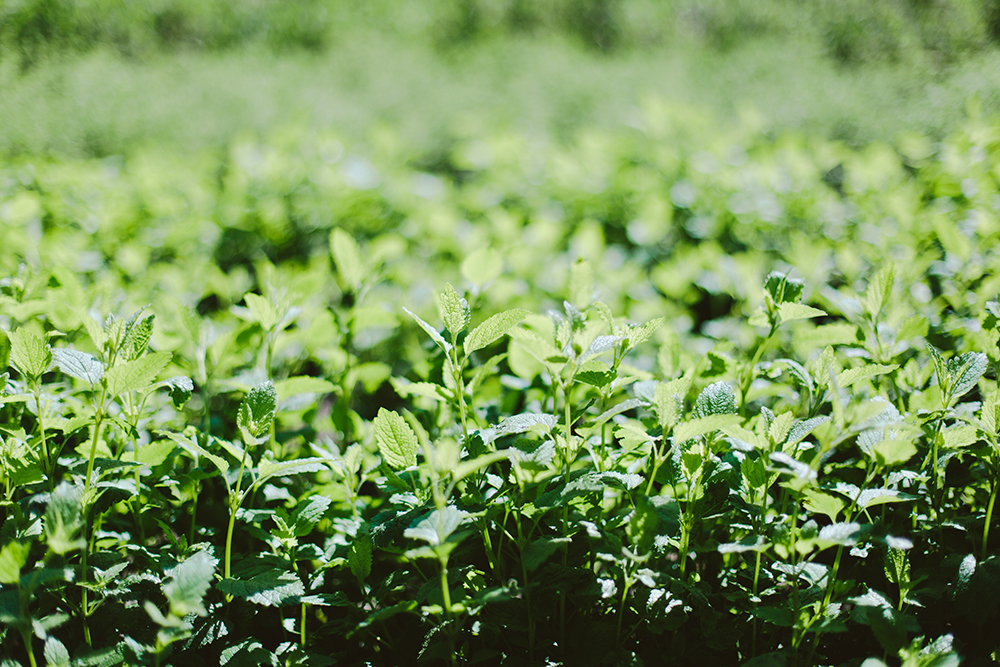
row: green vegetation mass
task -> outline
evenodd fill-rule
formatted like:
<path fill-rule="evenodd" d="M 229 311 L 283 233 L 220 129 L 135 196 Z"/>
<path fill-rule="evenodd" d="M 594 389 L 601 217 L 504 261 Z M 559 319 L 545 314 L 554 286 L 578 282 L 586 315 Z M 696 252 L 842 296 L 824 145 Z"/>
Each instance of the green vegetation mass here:
<path fill-rule="evenodd" d="M 1000 565 L 995 505 L 1000 486 L 1000 120 L 996 116 L 1000 6 L 994 0 L 851 2 L 667 2 L 584 0 L 359 3 L 28 0 L 0 4 L 0 405 L 0 666 L 225 665 L 685 665 L 939 667 L 990 665 L 1000 651 Z"/>

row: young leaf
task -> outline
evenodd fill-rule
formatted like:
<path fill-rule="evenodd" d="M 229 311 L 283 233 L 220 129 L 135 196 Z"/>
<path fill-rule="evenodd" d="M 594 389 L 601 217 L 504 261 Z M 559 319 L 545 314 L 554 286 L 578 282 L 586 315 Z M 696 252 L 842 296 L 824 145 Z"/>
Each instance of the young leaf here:
<path fill-rule="evenodd" d="M 445 340 L 436 329 L 405 307 L 403 307 L 404 312 L 405 312 L 413 318 L 416 322 L 432 339 L 446 354 L 451 350 L 452 345 Z"/>
<path fill-rule="evenodd" d="M 383 459 L 393 468 L 402 469 L 416 465 L 416 455 L 418 448 L 418 442 L 415 433 L 402 416 L 395 412 L 380 408 L 378 414 L 373 422 L 373 428 L 378 446 Z"/>
<path fill-rule="evenodd" d="M 244 296 L 244 300 L 254 320 L 266 331 L 273 329 L 280 322 L 281 316 L 272 302 L 268 299 L 257 294 L 248 292 Z"/>
<path fill-rule="evenodd" d="M 30 544 L 13 541 L 5 545 L 0 551 L 0 584 L 17 584 L 20 579 L 20 572 L 26 563 L 30 549 Z"/>
<path fill-rule="evenodd" d="M 857 368 L 847 369 L 837 375 L 836 381 L 840 387 L 845 388 L 864 380 L 881 375 L 887 374 L 899 368 L 898 364 L 885 365 L 877 364 L 867 364 Z"/>
<path fill-rule="evenodd" d="M 142 356 L 147 350 L 153 331 L 153 326 L 155 315 L 150 315 L 145 318 L 134 323 L 128 330 L 122 345 L 122 351 L 124 358 L 128 361 L 136 360 Z"/>
<path fill-rule="evenodd" d="M 947 368 L 952 380 L 950 396 L 953 402 L 971 390 L 986 371 L 988 363 L 988 356 L 982 353 L 968 352 L 948 360 Z"/>
<path fill-rule="evenodd" d="M 336 268 L 337 273 L 343 287 L 353 292 L 358 291 L 364 279 L 364 267 L 361 251 L 355 239 L 340 227 L 333 229 L 330 236 L 330 249 Z"/>
<path fill-rule="evenodd" d="M 317 472 L 329 469 L 327 461 L 321 458 L 304 458 L 285 461 L 275 461 L 266 457 L 261 459 L 258 468 L 258 477 L 254 483 L 254 487 L 259 487 L 273 477 L 282 477 L 313 472 Z"/>
<path fill-rule="evenodd" d="M 87 353 L 67 348 L 58 348 L 51 351 L 54 363 L 63 373 L 85 381 L 93 386 L 99 382 L 104 375 L 104 366 L 98 359 Z"/>
<path fill-rule="evenodd" d="M 174 376 L 162 382 L 160 386 L 167 387 L 173 403 L 176 408 L 181 408 L 190 398 L 193 392 L 194 388 L 192 380 L 185 376 Z"/>
<path fill-rule="evenodd" d="M 872 277 L 862 301 L 866 311 L 872 320 L 876 320 L 884 306 L 891 296 L 895 275 L 894 265 L 890 263 L 885 265 Z"/>
<path fill-rule="evenodd" d="M 493 343 L 507 333 L 509 329 L 526 317 L 531 312 L 520 308 L 515 308 L 493 315 L 470 332 L 465 340 L 464 349 L 466 356 Z"/>
<path fill-rule="evenodd" d="M 18 372 L 27 378 L 38 379 L 48 370 L 52 361 L 51 349 L 48 343 L 41 338 L 22 328 L 8 334 L 11 345 L 11 362 Z"/>
<path fill-rule="evenodd" d="M 256 442 L 269 432 L 276 410 L 277 395 L 274 386 L 269 380 L 251 390 L 242 401 L 237 414 L 237 424 L 245 443 L 249 445 Z"/>
<path fill-rule="evenodd" d="M 734 389 L 726 381 L 718 381 L 704 388 L 697 398 L 693 413 L 695 418 L 721 414 L 734 414 L 738 411 Z"/>
<path fill-rule="evenodd" d="M 471 320 L 471 311 L 467 300 L 457 294 L 451 284 L 446 284 L 446 290 L 439 295 L 438 305 L 441 317 L 447 329 L 454 339 L 467 328 Z"/>
<path fill-rule="evenodd" d="M 718 431 L 732 425 L 739 424 L 741 420 L 737 414 L 716 414 L 701 418 L 697 418 L 681 423 L 675 427 L 673 433 L 674 441 L 678 443 L 685 442 L 699 436 Z"/>
<path fill-rule="evenodd" d="M 770 296 L 776 306 L 784 303 L 791 303 L 799 301 L 804 287 L 804 281 L 790 278 L 785 274 L 777 272 L 772 272 L 765 278 L 764 287 L 766 294 Z"/>
<path fill-rule="evenodd" d="M 116 365 L 105 371 L 104 378 L 107 385 L 108 393 L 113 397 L 132 391 L 142 391 L 147 389 L 154 381 L 156 377 L 166 366 L 172 356 L 170 352 L 157 352 L 126 363 Z"/>

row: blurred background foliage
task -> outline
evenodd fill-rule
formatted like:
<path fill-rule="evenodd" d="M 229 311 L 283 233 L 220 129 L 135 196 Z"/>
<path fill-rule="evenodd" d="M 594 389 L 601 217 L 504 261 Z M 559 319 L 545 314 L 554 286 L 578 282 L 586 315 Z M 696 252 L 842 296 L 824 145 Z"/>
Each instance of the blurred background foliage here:
<path fill-rule="evenodd" d="M 126 153 L 139 144 L 158 142 L 189 148 L 226 145 L 243 132 L 261 133 L 293 123 L 336 128 L 363 139 L 389 125 L 418 153 L 431 154 L 468 135 L 503 127 L 564 139 L 587 127 L 611 127 L 634 122 L 641 99 L 654 96 L 704 109 L 723 121 L 739 121 L 752 109 L 766 133 L 798 129 L 854 143 L 893 138 L 903 129 L 940 137 L 964 118 L 966 101 L 975 97 L 988 109 L 1000 106 L 1000 0 L 509 0 L 431 0 L 348 2 L 332 0 L 258 0 L 236 3 L 213 0 L 0 0 L 0 154 L 49 153 L 100 156 Z"/>

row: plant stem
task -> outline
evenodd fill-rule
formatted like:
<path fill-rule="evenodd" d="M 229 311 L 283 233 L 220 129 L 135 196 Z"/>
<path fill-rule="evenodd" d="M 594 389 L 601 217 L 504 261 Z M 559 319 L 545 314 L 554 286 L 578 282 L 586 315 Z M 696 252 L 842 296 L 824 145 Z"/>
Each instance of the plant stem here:
<path fill-rule="evenodd" d="M 987 551 L 989 534 L 994 506 L 1000 484 L 999 485 L 994 477 L 991 484 L 991 491 L 986 514 L 982 540 L 981 555 L 981 560 L 985 560 L 987 556 L 988 550 Z"/>
<path fill-rule="evenodd" d="M 241 503 L 242 499 L 240 495 L 242 488 L 242 481 L 247 455 L 246 442 L 241 463 L 239 474 L 237 479 L 235 491 L 231 493 L 229 501 L 230 505 L 230 517 L 227 532 L 224 566 L 224 578 L 228 579 L 231 575 L 231 559 L 232 541 L 236 516 L 237 511 Z M 232 594 L 226 594 L 226 601 L 231 602 L 233 598 Z"/>

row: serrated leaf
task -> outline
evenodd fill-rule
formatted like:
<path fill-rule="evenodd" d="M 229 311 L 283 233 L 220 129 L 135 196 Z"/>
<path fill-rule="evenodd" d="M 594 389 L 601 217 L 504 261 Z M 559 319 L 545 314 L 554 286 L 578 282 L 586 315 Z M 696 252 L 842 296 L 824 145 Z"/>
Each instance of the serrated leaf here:
<path fill-rule="evenodd" d="M 43 650 L 43 656 L 45 659 L 47 667 L 67 667 L 71 664 L 70 655 L 65 646 L 57 639 L 51 635 L 46 638 Z"/>
<path fill-rule="evenodd" d="M 801 462 L 780 451 L 771 453 L 769 457 L 771 461 L 784 465 L 787 468 L 774 468 L 775 471 L 783 473 L 791 473 L 798 479 L 802 481 L 810 481 L 816 479 L 818 473 L 811 468 L 808 464 Z"/>
<path fill-rule="evenodd" d="M 468 513 L 448 504 L 443 510 L 434 510 L 423 519 L 404 531 L 404 537 L 411 539 L 423 540 L 434 546 L 444 543 L 468 517 Z"/>
<path fill-rule="evenodd" d="M 157 431 L 156 433 L 169 439 L 176 443 L 190 455 L 196 459 L 203 457 L 213 464 L 224 478 L 229 469 L 229 464 L 224 458 L 210 452 L 205 449 L 193 439 L 177 433 L 168 431 Z"/>
<path fill-rule="evenodd" d="M 943 431 L 944 442 L 943 445 L 946 449 L 953 449 L 962 448 L 970 445 L 976 443 L 979 439 L 976 428 L 971 425 L 961 425 Z"/>
<path fill-rule="evenodd" d="M 122 351 L 123 355 L 126 360 L 135 360 L 141 357 L 146 352 L 153 333 L 155 315 L 150 315 L 145 318 L 134 322 L 129 328 L 122 344 Z"/>
<path fill-rule="evenodd" d="M 155 380 L 157 375 L 165 368 L 172 356 L 170 352 L 157 352 L 132 361 L 116 365 L 105 371 L 104 379 L 110 396 L 115 397 L 131 391 L 142 391 L 148 389 Z"/>
<path fill-rule="evenodd" d="M 890 263 L 881 267 L 871 279 L 862 302 L 867 313 L 873 320 L 877 319 L 885 304 L 891 296 L 895 277 L 895 266 Z"/>
<path fill-rule="evenodd" d="M 694 408 L 693 415 L 696 419 L 713 415 L 734 414 L 738 411 L 735 393 L 732 387 L 726 381 L 719 381 L 705 387 L 699 395 Z"/>
<path fill-rule="evenodd" d="M 266 458 L 261 459 L 258 468 L 258 477 L 254 484 L 259 487 L 266 481 L 274 477 L 280 477 L 317 472 L 330 469 L 325 459 L 317 458 L 304 458 L 285 461 L 276 461 Z"/>
<path fill-rule="evenodd" d="M 880 488 L 874 489 L 866 489 L 860 492 L 857 497 L 856 504 L 859 509 L 863 509 L 882 504 L 889 503 L 902 502 L 915 499 L 915 496 L 903 493 L 894 489 Z"/>
<path fill-rule="evenodd" d="M 296 604 L 305 594 L 305 589 L 299 577 L 292 572 L 271 569 L 246 579 L 227 578 L 218 582 L 217 588 L 225 594 L 245 599 L 252 603 L 264 606 L 283 606 L 289 604 Z"/>
<path fill-rule="evenodd" d="M 522 413 L 508 417 L 499 423 L 494 429 L 496 437 L 526 432 L 536 425 L 544 426 L 547 432 L 556 426 L 557 419 L 554 415 L 533 413 Z"/>
<path fill-rule="evenodd" d="M 610 408 L 600 415 L 595 418 L 592 422 L 587 424 L 587 428 L 580 433 L 584 436 L 597 432 L 603 425 L 615 416 L 634 409 L 648 405 L 647 401 L 637 398 L 632 398 L 621 402 Z"/>
<path fill-rule="evenodd" d="M 889 373 L 899 368 L 898 364 L 883 365 L 879 364 L 867 364 L 861 367 L 844 370 L 836 376 L 837 383 L 840 387 L 845 388 L 864 380 Z"/>
<path fill-rule="evenodd" d="M 395 412 L 380 408 L 378 414 L 373 422 L 373 428 L 378 446 L 383 459 L 393 468 L 402 469 L 416 465 L 416 455 L 419 446 L 417 438 L 415 433 L 402 416 Z"/>
<path fill-rule="evenodd" d="M 446 284 L 446 290 L 439 295 L 438 302 L 439 311 L 446 328 L 454 339 L 467 328 L 471 321 L 471 311 L 467 300 L 460 296 L 450 284 Z"/>
<path fill-rule="evenodd" d="M 51 348 L 46 341 L 30 332 L 22 328 L 8 333 L 11 345 L 10 357 L 12 365 L 26 378 L 40 378 L 50 367 L 52 360 Z"/>
<path fill-rule="evenodd" d="M 792 426 L 787 439 L 783 444 L 783 448 L 789 448 L 799 443 L 815 429 L 830 420 L 829 416 L 824 415 L 802 421 L 798 421 Z"/>
<path fill-rule="evenodd" d="M 255 443 L 261 438 L 268 434 L 277 408 L 277 393 L 273 384 L 268 380 L 249 391 L 241 403 L 237 413 L 237 424 L 244 441 L 248 445 Z"/>
<path fill-rule="evenodd" d="M 334 261 L 337 274 L 343 286 L 353 292 L 358 291 L 364 279 L 365 273 L 361 250 L 353 237 L 348 232 L 338 227 L 332 230 L 329 241 L 331 254 Z"/>
<path fill-rule="evenodd" d="M 853 546 L 857 541 L 856 536 L 861 529 L 860 525 L 851 521 L 850 523 L 834 523 L 821 528 L 817 540 L 828 545 Z"/>
<path fill-rule="evenodd" d="M 622 336 L 602 335 L 595 338 L 581 358 L 584 359 L 599 355 L 614 348 L 617 343 L 624 339 Z"/>
<path fill-rule="evenodd" d="M 799 301 L 804 287 L 804 281 L 791 278 L 784 274 L 777 272 L 772 272 L 765 278 L 764 285 L 764 289 L 776 305 L 788 302 L 790 303 Z"/>
<path fill-rule="evenodd" d="M 55 364 L 63 373 L 87 382 L 93 386 L 99 382 L 104 375 L 104 364 L 90 354 L 73 349 L 65 348 L 52 349 L 52 357 Z"/>
<path fill-rule="evenodd" d="M 631 350 L 650 339 L 652 335 L 664 322 L 664 318 L 660 317 L 634 327 L 629 327 L 627 336 L 628 340 L 628 349 Z"/>
<path fill-rule="evenodd" d="M 163 586 L 163 592 L 170 605 L 170 613 L 174 616 L 182 618 L 191 613 L 204 617 L 207 613 L 203 603 L 203 599 L 213 581 L 218 560 L 204 551 L 197 552 L 164 573 L 169 577 Z"/>
<path fill-rule="evenodd" d="M 530 311 L 519 308 L 515 308 L 493 315 L 470 332 L 464 341 L 464 351 L 466 356 L 493 343 L 504 335 L 516 324 L 529 315 Z"/>
<path fill-rule="evenodd" d="M 705 434 L 721 430 L 731 425 L 738 425 L 741 420 L 737 414 L 716 414 L 710 416 L 693 419 L 675 426 L 673 433 L 674 441 L 678 443 L 684 442 Z"/>
<path fill-rule="evenodd" d="M 292 525 L 292 529 L 296 537 L 302 537 L 308 535 L 315 527 L 332 503 L 329 497 L 321 495 L 314 495 L 304 500 L 300 500 L 289 518 Z"/>
<path fill-rule="evenodd" d="M 836 518 L 846 505 L 844 501 L 837 497 L 814 488 L 808 488 L 803 490 L 804 507 L 810 512 L 827 516 L 831 522 L 835 522 Z"/>
<path fill-rule="evenodd" d="M 988 364 L 988 358 L 986 354 L 973 352 L 969 352 L 961 355 L 957 355 L 948 361 L 947 365 L 949 374 L 952 379 L 950 397 L 953 402 L 971 390 L 986 371 Z"/>
<path fill-rule="evenodd" d="M 403 309 L 431 338 L 446 354 L 451 350 L 452 345 L 444 339 L 436 329 L 408 309 L 403 306 Z"/>
<path fill-rule="evenodd" d="M 183 376 L 173 376 L 164 381 L 159 385 L 167 388 L 174 406 L 179 409 L 189 400 L 194 390 L 194 386 L 192 381 L 189 377 Z"/>
<path fill-rule="evenodd" d="M 800 303 L 785 302 L 780 304 L 778 308 L 779 320 L 780 323 L 803 319 L 809 319 L 828 315 L 825 311 Z"/>

